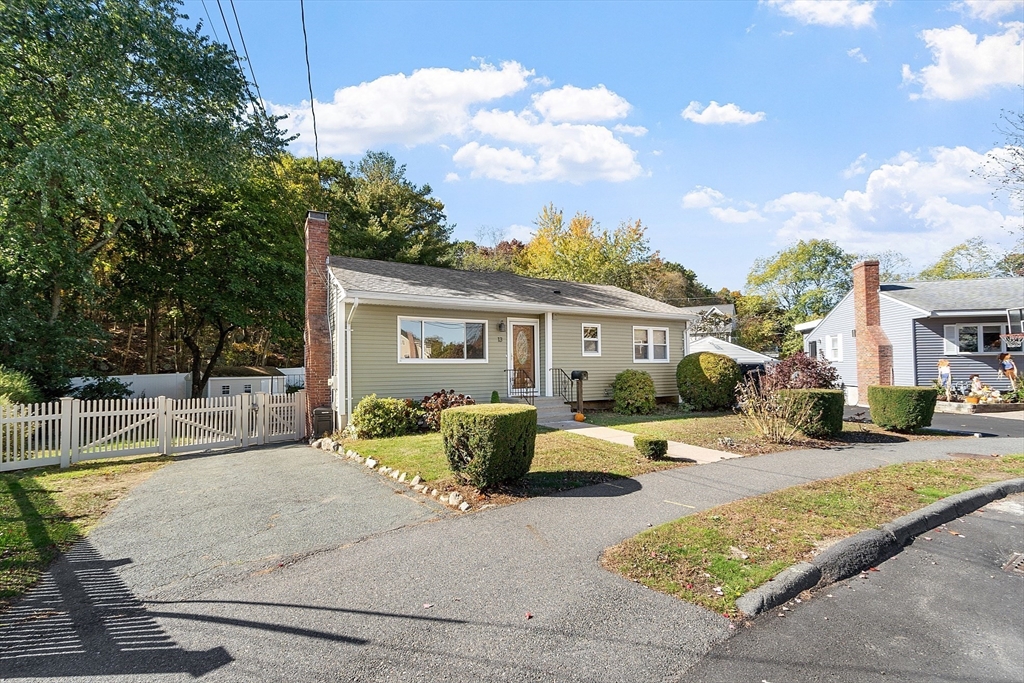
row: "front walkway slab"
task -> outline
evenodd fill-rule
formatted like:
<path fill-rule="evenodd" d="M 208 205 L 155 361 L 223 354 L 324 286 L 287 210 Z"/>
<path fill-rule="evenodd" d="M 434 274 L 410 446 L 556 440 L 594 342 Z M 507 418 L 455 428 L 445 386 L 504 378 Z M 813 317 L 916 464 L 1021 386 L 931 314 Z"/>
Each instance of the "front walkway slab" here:
<path fill-rule="evenodd" d="M 573 421 L 553 421 L 541 423 L 546 427 L 568 431 L 585 436 L 627 446 L 633 447 L 635 434 L 622 430 Z M 743 457 L 742 455 L 702 447 L 675 441 L 668 441 L 668 458 L 682 460 L 705 464 L 727 459 Z"/>

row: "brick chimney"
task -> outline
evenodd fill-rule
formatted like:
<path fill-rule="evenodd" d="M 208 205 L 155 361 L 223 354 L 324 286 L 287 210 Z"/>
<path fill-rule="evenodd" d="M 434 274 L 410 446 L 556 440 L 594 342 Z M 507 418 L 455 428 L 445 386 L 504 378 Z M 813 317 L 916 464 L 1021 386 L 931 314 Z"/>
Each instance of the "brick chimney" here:
<path fill-rule="evenodd" d="M 858 402 L 865 403 L 867 398 L 867 387 L 874 385 L 892 385 L 893 351 L 892 346 L 881 326 L 880 315 L 879 284 L 879 262 L 875 260 L 857 262 L 853 268 L 853 280 L 857 360 Z"/>
<path fill-rule="evenodd" d="M 314 408 L 331 407 L 331 397 L 328 379 L 331 375 L 331 350 L 328 317 L 328 285 L 326 265 L 329 254 L 329 225 L 327 213 L 309 210 L 305 223 L 305 313 L 304 350 L 305 384 L 307 399 L 307 434 L 313 434 L 312 417 Z"/>

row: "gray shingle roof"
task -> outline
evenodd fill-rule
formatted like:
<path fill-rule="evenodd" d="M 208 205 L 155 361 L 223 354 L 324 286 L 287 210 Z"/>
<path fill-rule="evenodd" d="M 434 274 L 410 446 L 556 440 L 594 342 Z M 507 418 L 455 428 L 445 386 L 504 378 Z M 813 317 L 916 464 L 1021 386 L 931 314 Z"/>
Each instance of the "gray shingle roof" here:
<path fill-rule="evenodd" d="M 675 307 L 613 286 L 576 283 L 523 277 L 504 272 L 465 271 L 421 265 L 344 257 L 330 257 L 328 264 L 334 276 L 346 291 L 387 295 L 440 298 L 448 299 L 455 305 L 469 306 L 474 302 L 503 303 L 512 308 L 517 304 L 558 308 L 578 308 L 589 311 L 604 310 L 611 312 L 635 312 L 686 317 L 687 313 Z"/>
<path fill-rule="evenodd" d="M 992 278 L 986 279 L 931 281 L 884 283 L 880 286 L 880 291 L 890 297 L 933 313 L 941 311 L 953 311 L 1004 310 L 1024 306 L 1024 278 Z"/>

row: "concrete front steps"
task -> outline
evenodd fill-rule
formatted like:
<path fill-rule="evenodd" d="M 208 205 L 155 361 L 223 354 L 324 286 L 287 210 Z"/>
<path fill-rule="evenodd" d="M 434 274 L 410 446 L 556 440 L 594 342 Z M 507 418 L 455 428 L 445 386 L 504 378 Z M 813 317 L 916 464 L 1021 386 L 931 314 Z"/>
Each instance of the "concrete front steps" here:
<path fill-rule="evenodd" d="M 533 404 L 537 409 L 538 413 L 537 417 L 539 423 L 564 421 L 573 419 L 573 412 L 569 405 L 559 396 L 554 397 L 537 397 L 533 398 Z M 519 403 L 528 403 L 525 399 L 517 398 L 512 401 Z"/>

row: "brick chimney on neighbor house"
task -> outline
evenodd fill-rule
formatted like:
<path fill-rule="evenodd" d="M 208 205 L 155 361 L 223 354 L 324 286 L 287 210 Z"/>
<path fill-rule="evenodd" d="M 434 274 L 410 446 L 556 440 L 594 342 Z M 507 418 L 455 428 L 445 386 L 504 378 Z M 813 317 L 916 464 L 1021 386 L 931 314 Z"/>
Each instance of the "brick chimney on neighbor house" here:
<path fill-rule="evenodd" d="M 313 434 L 312 416 L 315 408 L 330 407 L 331 397 L 328 379 L 331 375 L 331 352 L 328 316 L 328 285 L 326 265 L 329 254 L 329 226 L 327 212 L 308 211 L 305 223 L 305 313 L 304 350 L 305 384 L 307 399 L 307 434 Z"/>
<path fill-rule="evenodd" d="M 875 385 L 892 385 L 893 351 L 892 346 L 881 326 L 880 315 L 879 282 L 879 262 L 875 260 L 857 262 L 853 268 L 853 277 L 857 362 L 858 402 L 865 403 L 867 399 L 867 387 Z"/>

